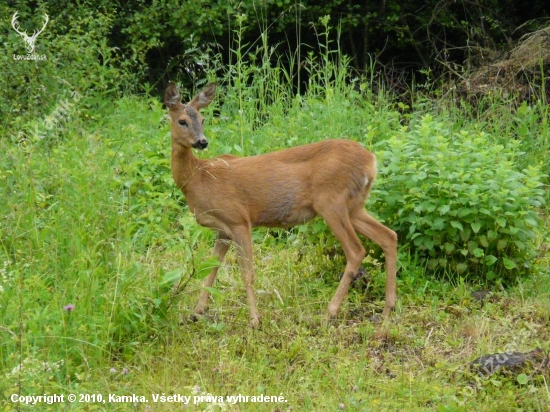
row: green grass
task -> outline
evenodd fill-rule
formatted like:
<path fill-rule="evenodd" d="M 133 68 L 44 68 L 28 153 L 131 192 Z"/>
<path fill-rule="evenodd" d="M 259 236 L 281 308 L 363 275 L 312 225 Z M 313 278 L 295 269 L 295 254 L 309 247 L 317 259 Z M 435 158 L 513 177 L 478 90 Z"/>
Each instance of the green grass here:
<path fill-rule="evenodd" d="M 538 347 L 550 350 L 550 273 L 547 253 L 549 220 L 546 205 L 537 211 L 546 226 L 540 230 L 531 276 L 517 278 L 514 286 L 505 289 L 483 280 L 467 282 L 454 272 L 434 273 L 411 253 L 406 242 L 401 241 L 397 308 L 390 322 L 378 322 L 384 299 L 384 271 L 377 248 L 365 241 L 372 254 L 364 260 L 371 281 L 352 289 L 339 318 L 327 327 L 321 322 L 344 265 L 343 252 L 320 221 L 288 231 L 254 231 L 257 300 L 263 322 L 261 330 L 249 330 L 245 296 L 234 251 L 229 253 L 216 282 L 216 293 L 208 316 L 193 324 L 190 319 L 212 243 L 212 234 L 196 225 L 173 183 L 169 167 L 169 127 L 163 106 L 154 98 L 130 96 L 115 101 L 84 97 L 51 131 L 38 120 L 30 121 L 26 127 L 41 129 L 40 139 L 7 136 L 0 140 L 0 219 L 0 405 L 4 410 L 33 409 L 10 401 L 10 395 L 73 394 L 130 395 L 146 396 L 148 403 L 91 403 L 39 404 L 39 410 L 181 410 L 181 403 L 153 403 L 153 394 L 205 397 L 189 410 L 358 411 L 491 411 L 547 411 L 550 400 L 548 367 L 479 377 L 469 370 L 469 363 L 480 355 L 508 351 L 525 352 Z M 367 80 L 340 79 L 325 70 L 331 57 L 327 54 L 315 85 L 303 96 L 291 98 L 284 80 L 276 84 L 280 99 L 262 100 L 258 82 L 247 88 L 226 79 L 221 90 L 224 105 L 208 108 L 206 132 L 211 144 L 204 157 L 230 152 L 247 156 L 333 137 L 347 137 L 361 142 L 369 148 L 396 135 L 407 136 L 407 123 L 424 115 L 427 110 L 398 107 L 385 95 L 372 96 Z M 529 143 L 531 136 L 548 136 L 548 123 L 541 120 L 543 105 L 523 110 L 524 123 L 503 115 L 504 107 L 485 126 L 466 114 L 457 127 L 454 114 L 433 110 L 437 122 L 453 130 L 487 131 L 487 145 L 502 142 L 501 130 L 514 137 L 529 124 L 517 168 L 543 161 L 548 139 Z M 217 405 L 207 402 L 207 395 L 282 396 L 286 402 Z M 493 293 L 481 304 L 470 293 L 485 288 Z M 256 79 L 266 85 L 285 77 L 272 77 Z M 240 66 L 239 77 L 252 67 Z M 345 67 L 328 65 L 335 73 Z"/>

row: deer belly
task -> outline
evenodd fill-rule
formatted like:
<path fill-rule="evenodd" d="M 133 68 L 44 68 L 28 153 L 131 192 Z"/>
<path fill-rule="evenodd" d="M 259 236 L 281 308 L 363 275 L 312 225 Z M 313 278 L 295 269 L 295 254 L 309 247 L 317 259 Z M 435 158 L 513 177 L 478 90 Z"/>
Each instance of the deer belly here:
<path fill-rule="evenodd" d="M 317 215 L 311 206 L 296 207 L 295 205 L 274 204 L 267 207 L 262 210 L 253 221 L 254 226 L 277 227 L 290 227 L 302 224 L 310 220 Z"/>

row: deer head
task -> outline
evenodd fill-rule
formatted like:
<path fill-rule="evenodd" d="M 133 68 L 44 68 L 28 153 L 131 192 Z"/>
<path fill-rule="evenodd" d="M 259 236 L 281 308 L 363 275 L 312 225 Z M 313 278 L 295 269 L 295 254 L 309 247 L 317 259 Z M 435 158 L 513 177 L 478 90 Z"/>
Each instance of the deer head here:
<path fill-rule="evenodd" d="M 27 45 L 28 54 L 33 54 L 35 47 L 35 43 L 38 36 L 45 28 L 49 20 L 48 14 L 45 14 L 45 21 L 43 27 L 38 31 L 35 30 L 31 36 L 27 35 L 26 31 L 20 31 L 20 26 L 17 20 L 18 12 L 15 12 L 12 18 L 12 26 L 16 32 L 22 36 Z"/>
<path fill-rule="evenodd" d="M 210 104 L 214 97 L 216 86 L 213 82 L 197 95 L 187 104 L 182 104 L 180 95 L 175 85 L 171 82 L 165 92 L 165 103 L 169 110 L 172 123 L 171 132 L 172 139 L 174 143 L 187 148 L 192 147 L 201 150 L 207 148 L 208 142 L 203 132 L 203 126 L 204 120 L 199 111 Z"/>

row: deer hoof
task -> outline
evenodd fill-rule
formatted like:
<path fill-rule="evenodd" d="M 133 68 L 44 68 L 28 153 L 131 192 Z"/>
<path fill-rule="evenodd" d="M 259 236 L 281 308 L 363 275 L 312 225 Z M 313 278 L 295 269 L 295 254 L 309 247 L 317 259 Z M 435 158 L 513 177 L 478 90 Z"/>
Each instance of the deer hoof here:
<path fill-rule="evenodd" d="M 261 325 L 260 318 L 258 317 L 254 317 L 250 319 L 250 321 L 249 326 L 254 329 L 258 329 Z"/>
<path fill-rule="evenodd" d="M 322 318 L 321 325 L 322 327 L 327 328 L 331 326 L 332 325 L 337 325 L 338 322 L 337 321 L 336 317 L 332 315 L 329 313 L 328 313 Z"/>
<path fill-rule="evenodd" d="M 179 322 L 179 326 L 184 326 L 190 323 L 196 323 L 200 320 L 201 316 L 197 314 L 193 314 L 188 317 L 182 317 Z"/>
<path fill-rule="evenodd" d="M 334 303 L 331 302 L 328 307 L 328 311 L 327 316 L 328 318 L 333 319 L 337 317 L 339 312 L 340 305 L 338 305 Z"/>
<path fill-rule="evenodd" d="M 206 305 L 200 303 L 198 304 L 197 304 L 194 310 L 194 314 L 197 315 L 202 315 L 205 313 L 206 309 Z"/>
<path fill-rule="evenodd" d="M 391 313 L 393 312 L 395 308 L 392 306 L 385 306 L 384 310 L 383 311 L 383 316 L 385 319 L 389 319 L 391 317 Z"/>

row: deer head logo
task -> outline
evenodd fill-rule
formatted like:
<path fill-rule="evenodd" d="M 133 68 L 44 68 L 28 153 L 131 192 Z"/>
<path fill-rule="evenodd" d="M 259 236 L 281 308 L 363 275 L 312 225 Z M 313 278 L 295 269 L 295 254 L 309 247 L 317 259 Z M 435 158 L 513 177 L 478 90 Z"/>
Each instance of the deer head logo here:
<path fill-rule="evenodd" d="M 45 28 L 49 20 L 48 14 L 45 14 L 45 21 L 43 27 L 38 31 L 35 30 L 30 37 L 25 31 L 21 32 L 18 20 L 17 22 L 18 12 L 15 12 L 12 18 L 12 25 L 14 29 L 18 34 L 22 36 L 27 45 L 26 44 L 28 54 L 33 54 L 35 47 L 35 43 L 38 36 Z"/>

